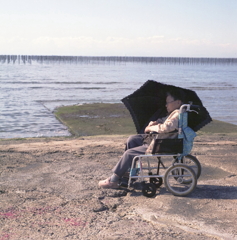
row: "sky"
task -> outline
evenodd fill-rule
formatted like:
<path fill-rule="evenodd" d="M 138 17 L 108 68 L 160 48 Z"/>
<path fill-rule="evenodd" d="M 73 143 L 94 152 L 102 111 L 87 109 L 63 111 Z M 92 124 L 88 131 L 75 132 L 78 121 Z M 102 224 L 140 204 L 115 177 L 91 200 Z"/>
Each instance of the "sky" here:
<path fill-rule="evenodd" d="M 237 58 L 237 0 L 0 0 L 0 55 L 56 55 L 79 56 L 142 56 L 165 57 L 204 57 L 227 58 Z"/>

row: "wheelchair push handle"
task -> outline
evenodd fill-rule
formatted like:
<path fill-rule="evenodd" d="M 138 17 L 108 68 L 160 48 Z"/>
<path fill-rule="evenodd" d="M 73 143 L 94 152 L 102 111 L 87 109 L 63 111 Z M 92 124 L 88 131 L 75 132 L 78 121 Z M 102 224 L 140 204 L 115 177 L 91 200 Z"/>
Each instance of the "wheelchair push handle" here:
<path fill-rule="evenodd" d="M 200 106 L 198 105 L 191 105 L 190 108 L 192 110 L 200 110 Z"/>
<path fill-rule="evenodd" d="M 200 106 L 198 105 L 194 105 L 191 103 L 187 104 L 183 104 L 180 108 L 179 112 L 182 113 L 184 110 L 188 112 L 194 112 L 198 114 L 198 110 L 200 110 Z"/>

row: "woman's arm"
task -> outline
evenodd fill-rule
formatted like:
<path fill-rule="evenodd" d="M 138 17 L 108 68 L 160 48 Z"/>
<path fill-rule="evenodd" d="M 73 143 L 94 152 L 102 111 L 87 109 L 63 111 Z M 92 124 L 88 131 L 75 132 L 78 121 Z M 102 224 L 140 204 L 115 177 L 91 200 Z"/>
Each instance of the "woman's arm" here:
<path fill-rule="evenodd" d="M 164 133 L 171 132 L 178 129 L 178 122 L 179 110 L 174 110 L 165 121 L 164 123 L 150 122 L 146 128 L 145 129 L 145 133 L 153 132 Z"/>

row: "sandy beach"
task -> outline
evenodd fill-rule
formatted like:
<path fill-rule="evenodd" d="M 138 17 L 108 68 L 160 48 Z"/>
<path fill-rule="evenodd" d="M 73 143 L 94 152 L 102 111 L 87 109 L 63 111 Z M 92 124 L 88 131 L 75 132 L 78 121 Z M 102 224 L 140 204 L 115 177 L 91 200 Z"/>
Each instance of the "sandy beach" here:
<path fill-rule="evenodd" d="M 195 140 L 192 154 L 198 158 L 202 165 L 202 174 L 194 191 L 186 197 L 180 197 L 174 196 L 162 185 L 154 198 L 147 198 L 142 195 L 141 189 L 102 190 L 97 187 L 98 181 L 107 177 L 111 172 L 112 168 L 123 152 L 127 135 L 123 135 L 59 138 L 41 138 L 14 140 L 0 140 L 1 172 L 0 205 L 0 217 L 1 225 L 0 240 L 16 239 L 131 239 L 237 239 L 236 223 L 237 183 L 237 165 L 236 161 L 237 153 L 237 141 L 236 134 L 228 134 L 209 134 L 198 136 Z"/>

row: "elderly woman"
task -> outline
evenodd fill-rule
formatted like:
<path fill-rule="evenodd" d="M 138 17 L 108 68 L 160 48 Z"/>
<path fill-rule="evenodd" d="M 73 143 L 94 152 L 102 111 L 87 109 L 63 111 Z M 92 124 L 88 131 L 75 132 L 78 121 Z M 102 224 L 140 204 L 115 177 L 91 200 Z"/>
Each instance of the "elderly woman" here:
<path fill-rule="evenodd" d="M 119 182 L 121 178 L 128 170 L 131 166 L 133 158 L 136 156 L 145 154 L 148 147 L 148 145 L 143 141 L 150 132 L 165 133 L 173 132 L 178 130 L 178 125 L 179 107 L 183 104 L 184 94 L 182 90 L 173 90 L 168 93 L 166 99 L 166 106 L 168 114 L 166 117 L 158 119 L 157 121 L 151 121 L 145 129 L 145 134 L 141 134 L 135 135 L 130 136 L 127 141 L 127 149 L 119 161 L 113 169 L 113 173 L 110 177 L 105 180 L 100 181 L 98 185 L 103 188 L 119 188 Z"/>

